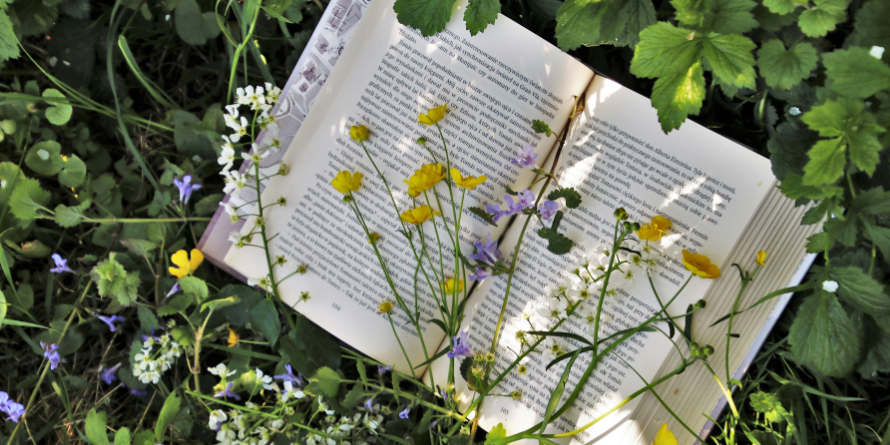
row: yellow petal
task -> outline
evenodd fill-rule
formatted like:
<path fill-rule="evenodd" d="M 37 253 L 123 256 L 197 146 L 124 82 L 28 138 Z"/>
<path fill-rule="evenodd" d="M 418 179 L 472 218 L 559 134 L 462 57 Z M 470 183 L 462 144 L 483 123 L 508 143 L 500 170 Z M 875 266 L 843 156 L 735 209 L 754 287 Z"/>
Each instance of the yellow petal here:
<path fill-rule="evenodd" d="M 652 445 L 678 445 L 678 442 L 670 429 L 668 429 L 666 422 L 660 428 Z"/>
<path fill-rule="evenodd" d="M 225 327 L 228 329 L 229 334 L 228 339 L 228 347 L 232 347 L 236 346 L 239 340 L 239 336 L 228 326 Z"/>
<path fill-rule="evenodd" d="M 194 272 L 200 265 L 203 261 L 204 257 L 201 251 L 197 249 L 191 249 L 191 258 L 189 264 L 190 268 L 190 272 Z"/>
<path fill-rule="evenodd" d="M 175 276 L 179 278 L 186 277 L 184 276 L 188 275 L 188 270 L 184 268 L 179 268 L 170 266 L 168 269 L 171 275 Z"/>
<path fill-rule="evenodd" d="M 189 262 L 188 253 L 184 250 L 180 250 L 176 252 L 171 256 L 171 262 L 179 267 L 188 268 Z"/>
<path fill-rule="evenodd" d="M 757 252 L 756 260 L 756 264 L 760 266 L 765 266 L 766 252 L 767 251 L 761 250 Z"/>

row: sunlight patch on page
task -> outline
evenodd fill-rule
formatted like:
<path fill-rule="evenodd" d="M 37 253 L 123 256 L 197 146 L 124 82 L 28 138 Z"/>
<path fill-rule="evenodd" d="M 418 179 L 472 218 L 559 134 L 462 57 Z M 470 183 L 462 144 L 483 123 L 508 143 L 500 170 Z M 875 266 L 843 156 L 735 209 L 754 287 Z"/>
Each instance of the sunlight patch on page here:
<path fill-rule="evenodd" d="M 590 156 L 566 169 L 561 180 L 563 187 L 575 187 L 581 185 L 586 177 L 587 179 L 593 170 L 599 155 L 598 153 L 597 155 Z"/>
<path fill-rule="evenodd" d="M 717 193 L 714 193 L 713 196 L 711 207 L 712 212 L 717 210 L 718 206 L 719 206 L 725 201 L 723 197 Z"/>
<path fill-rule="evenodd" d="M 604 86 L 598 93 L 598 102 L 603 103 L 613 94 L 621 90 L 622 89 L 621 85 L 615 82 L 607 82 Z"/>

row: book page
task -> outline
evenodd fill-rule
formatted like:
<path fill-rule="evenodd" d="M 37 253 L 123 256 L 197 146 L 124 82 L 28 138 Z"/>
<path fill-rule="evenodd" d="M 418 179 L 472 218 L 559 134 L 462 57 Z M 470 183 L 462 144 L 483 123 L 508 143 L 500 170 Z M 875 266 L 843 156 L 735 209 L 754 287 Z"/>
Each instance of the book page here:
<path fill-rule="evenodd" d="M 264 218 L 268 234 L 278 234 L 269 246 L 273 258 L 283 255 L 288 263 L 275 270 L 277 278 L 289 275 L 301 264 L 308 265 L 308 274 L 292 276 L 279 287 L 286 304 L 294 305 L 304 291 L 310 298 L 294 308 L 356 349 L 407 373 L 411 371 L 392 332 L 397 329 L 412 365 L 425 361 L 420 339 L 403 312 L 395 310 L 392 327 L 385 315 L 378 314 L 378 303 L 394 298 L 372 248 L 355 216 L 329 182 L 341 169 L 364 173 L 363 188 L 354 194 L 371 231 L 381 235 L 378 245 L 403 299 L 421 312 L 421 334 L 431 355 L 445 336 L 429 319 L 438 315 L 431 287 L 422 272 L 415 281 L 415 256 L 400 230 L 399 213 L 413 206 L 402 181 L 432 158 L 415 140 L 422 135 L 444 165 L 445 156 L 437 129 L 416 123 L 418 113 L 446 102 L 451 110 L 440 124 L 449 143 L 451 162 L 465 174 L 487 176 L 489 181 L 466 194 L 465 209 L 497 198 L 507 185 L 530 181 L 531 174 L 509 163 L 519 145 L 532 144 L 543 160 L 557 136 L 546 137 L 531 132 L 531 121 L 539 118 L 555 129 L 562 128 L 572 108 L 572 96 L 581 94 L 593 76 L 591 71 L 543 40 L 503 17 L 484 33 L 471 38 L 462 20 L 452 20 L 446 30 L 429 39 L 397 23 L 391 0 L 372 2 L 282 162 L 291 167 L 290 175 L 273 179 L 262 195 L 265 203 L 285 198 L 287 206 L 269 208 Z M 264 252 L 255 248 L 230 249 L 225 262 L 250 279 L 266 275 Z M 348 136 L 350 125 L 366 124 L 373 134 L 366 144 L 393 190 L 400 211 L 394 211 L 386 190 L 361 147 Z M 463 215 L 461 235 L 464 246 L 478 240 L 483 223 L 468 212 Z M 427 246 L 437 246 L 434 227 L 424 224 Z M 448 192 L 438 195 L 451 221 Z M 461 17 L 463 5 L 454 12 Z"/>
<path fill-rule="evenodd" d="M 648 99 L 605 78 L 595 77 L 588 92 L 584 114 L 573 123 L 572 135 L 561 155 L 558 177 L 562 187 L 575 187 L 584 198 L 581 208 L 568 211 L 558 230 L 577 242 L 570 253 L 560 257 L 546 250 L 546 242 L 534 233 L 541 224 L 534 220 L 528 228 L 513 282 L 497 356 L 496 369 L 505 369 L 521 349 L 516 331 L 547 330 L 555 320 L 537 311 L 545 300 L 544 286 L 558 283 L 569 276 L 567 265 L 611 240 L 615 222 L 613 209 L 624 206 L 632 220 L 647 222 L 655 215 L 664 215 L 674 222 L 672 230 L 656 247 L 664 253 L 652 273 L 654 284 L 663 302 L 671 298 L 689 275 L 682 264 L 680 250 L 685 249 L 707 255 L 729 275 L 730 253 L 767 191 L 775 184 L 768 160 L 692 122 L 686 122 L 680 130 L 664 135 Z M 567 432 L 582 426 L 612 408 L 645 384 L 633 369 L 650 382 L 673 346 L 662 334 L 649 332 L 636 334 L 601 362 L 573 406 L 546 431 Z M 547 370 L 540 354 L 531 354 L 525 362 L 529 372 L 521 376 L 514 370 L 492 393 L 507 394 L 517 389 L 523 393 L 519 402 L 505 396 L 486 399 L 479 424 L 488 429 L 503 421 L 509 434 L 521 431 L 542 420 L 550 393 L 563 372 L 566 361 Z M 606 297 L 600 337 L 641 324 L 660 307 L 643 271 L 638 271 L 635 286 L 619 288 L 616 295 Z M 489 349 L 506 288 L 506 276 L 488 278 L 468 302 L 466 328 L 475 351 Z M 572 438 L 572 442 L 587 443 L 608 432 L 632 412 L 637 403 L 630 403 L 589 429 Z M 713 281 L 695 277 L 668 311 L 674 315 L 685 313 L 687 305 L 705 297 Z M 563 397 L 567 397 L 591 359 L 590 352 L 579 356 Z M 504 252 L 516 244 L 522 219 L 507 234 L 501 248 Z M 575 317 L 563 324 L 568 331 L 593 339 Z M 558 339 L 565 350 L 572 351 L 584 345 L 572 340 Z M 461 379 L 462 403 L 466 406 L 472 396 Z M 597 299 L 593 296 L 584 304 L 595 312 Z M 445 370 L 435 367 L 436 376 Z M 525 320 L 523 310 L 532 317 Z"/>

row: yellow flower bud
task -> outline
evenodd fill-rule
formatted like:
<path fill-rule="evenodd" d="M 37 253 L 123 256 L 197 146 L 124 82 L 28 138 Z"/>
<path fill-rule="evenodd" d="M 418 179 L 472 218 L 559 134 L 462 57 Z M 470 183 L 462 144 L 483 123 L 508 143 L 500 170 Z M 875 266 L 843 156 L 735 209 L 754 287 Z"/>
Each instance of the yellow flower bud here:
<path fill-rule="evenodd" d="M 368 128 L 363 125 L 358 126 L 350 126 L 350 134 L 351 138 L 357 142 L 361 142 L 366 140 L 370 137 L 370 132 Z"/>
<path fill-rule="evenodd" d="M 757 265 L 761 266 L 765 266 L 766 252 L 765 250 L 761 250 L 757 252 L 756 259 L 755 261 Z"/>

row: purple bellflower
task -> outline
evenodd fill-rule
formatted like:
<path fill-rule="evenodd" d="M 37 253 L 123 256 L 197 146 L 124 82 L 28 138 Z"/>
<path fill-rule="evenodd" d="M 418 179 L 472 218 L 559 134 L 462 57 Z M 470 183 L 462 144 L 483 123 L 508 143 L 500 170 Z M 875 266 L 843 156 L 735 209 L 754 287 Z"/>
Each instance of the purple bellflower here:
<path fill-rule="evenodd" d="M 193 191 L 199 190 L 202 186 L 198 184 L 191 184 L 192 175 L 184 175 L 182 180 L 176 179 L 173 180 L 175 185 L 179 188 L 180 200 L 183 204 L 187 203 Z"/>
<path fill-rule="evenodd" d="M 481 240 L 475 242 L 475 252 L 469 256 L 469 258 L 493 266 L 501 259 L 501 253 L 498 247 L 497 241 L 491 242 L 490 233 L 487 237 L 487 241 L 483 243 Z"/>
<path fill-rule="evenodd" d="M 371 398 L 366 401 L 363 406 L 364 406 L 364 408 L 371 412 L 373 412 L 373 398 Z"/>
<path fill-rule="evenodd" d="M 61 358 L 58 352 L 58 345 L 54 343 L 48 344 L 41 341 L 40 344 L 44 351 L 44 355 L 50 362 L 51 366 L 51 370 L 56 370 L 58 366 L 61 361 Z"/>
<path fill-rule="evenodd" d="M 222 390 L 214 394 L 213 397 L 216 398 L 229 397 L 235 399 L 236 401 L 240 401 L 241 397 L 231 391 L 234 382 L 229 382 L 226 387 Z"/>
<path fill-rule="evenodd" d="M 53 273 L 60 274 L 64 272 L 69 272 L 74 273 L 67 265 L 67 259 L 63 259 L 58 253 L 53 253 L 52 258 L 56 267 L 49 270 Z"/>
<path fill-rule="evenodd" d="M 510 160 L 512 164 L 518 165 L 529 168 L 536 168 L 536 159 L 538 154 L 534 152 L 534 148 L 531 144 L 527 144 L 517 149 L 517 158 L 511 158 Z"/>
<path fill-rule="evenodd" d="M 110 368 L 105 369 L 101 374 L 100 377 L 106 384 L 110 385 L 117 380 L 116 374 L 117 370 L 121 367 L 122 363 L 118 363 L 118 364 Z"/>
<path fill-rule="evenodd" d="M 400 412 L 399 414 L 399 418 L 402 419 L 406 419 L 406 421 L 409 417 L 410 412 L 410 408 L 406 408 L 406 409 Z"/>
<path fill-rule="evenodd" d="M 495 205 L 496 204 L 488 203 L 486 208 L 487 213 L 491 214 L 495 223 L 502 217 L 507 215 L 507 212 L 501 210 L 499 206 Z"/>
<path fill-rule="evenodd" d="M 477 267 L 474 272 L 468 276 L 469 280 L 474 281 L 480 281 L 491 276 L 491 274 L 481 267 Z"/>
<path fill-rule="evenodd" d="M 449 359 L 452 359 L 459 356 L 469 357 L 473 355 L 472 350 L 472 346 L 468 342 L 467 337 L 467 333 L 463 331 L 453 337 L 453 341 L 454 345 L 451 351 L 446 354 Z"/>
<path fill-rule="evenodd" d="M 179 292 L 181 292 L 181 289 L 178 282 L 173 285 L 173 286 L 170 290 L 166 295 L 168 297 L 169 297 Z"/>
<path fill-rule="evenodd" d="M 301 374 L 298 372 L 296 376 L 293 373 L 292 365 L 290 364 L 285 365 L 287 373 L 273 376 L 273 378 L 279 380 L 288 381 L 297 386 L 303 386 L 303 379 Z"/>
<path fill-rule="evenodd" d="M 535 204 L 535 197 L 534 193 L 527 189 L 519 193 L 519 199 L 520 197 L 519 203 L 523 209 L 533 208 Z"/>
<path fill-rule="evenodd" d="M 111 332 L 115 332 L 117 327 L 114 323 L 126 321 L 125 317 L 120 316 L 116 315 L 108 316 L 98 315 L 97 317 L 102 321 L 107 324 Z"/>
<path fill-rule="evenodd" d="M 559 204 L 555 202 L 550 200 L 546 200 L 539 206 L 539 210 L 543 219 L 549 223 L 559 209 Z"/>
<path fill-rule="evenodd" d="M 10 400 L 8 395 L 5 391 L 0 391 L 0 411 L 4 412 L 8 415 L 7 419 L 15 423 L 26 413 L 23 405 L 14 401 Z"/>

